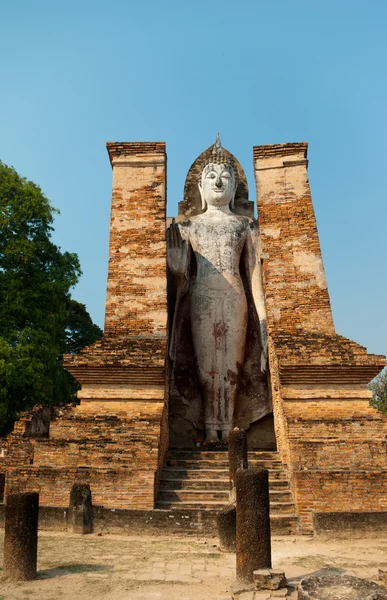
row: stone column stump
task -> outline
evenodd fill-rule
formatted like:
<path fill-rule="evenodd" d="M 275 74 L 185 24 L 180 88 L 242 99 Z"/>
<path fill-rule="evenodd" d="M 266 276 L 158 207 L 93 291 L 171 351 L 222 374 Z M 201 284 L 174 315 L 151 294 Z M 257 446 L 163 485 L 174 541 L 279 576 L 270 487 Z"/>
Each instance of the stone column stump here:
<path fill-rule="evenodd" d="M 235 506 L 229 506 L 221 510 L 217 515 L 217 528 L 220 546 L 220 549 L 225 552 L 236 552 L 236 510 Z"/>
<path fill-rule="evenodd" d="M 254 580 L 253 572 L 260 569 L 271 569 L 270 513 L 269 497 L 268 470 L 250 469 L 248 470 L 238 470 L 236 474 L 236 573 L 238 581 L 250 582 Z"/>
<path fill-rule="evenodd" d="M 39 493 L 16 493 L 8 495 L 6 503 L 5 518 L 4 563 L 4 577 L 13 580 L 31 580 L 36 577 L 37 569 L 38 514 L 39 510 Z"/>
<path fill-rule="evenodd" d="M 246 433 L 238 428 L 234 428 L 234 430 L 230 433 L 228 441 L 229 468 L 230 488 L 229 499 L 230 503 L 235 503 L 236 499 L 235 483 L 236 477 L 236 473 L 238 469 L 247 469 L 248 467 L 247 438 Z"/>
<path fill-rule="evenodd" d="M 75 483 L 72 488 L 70 495 L 70 500 L 68 518 L 68 531 L 75 533 L 79 533 L 83 534 L 92 533 L 93 529 L 93 521 L 92 498 L 89 484 Z"/>

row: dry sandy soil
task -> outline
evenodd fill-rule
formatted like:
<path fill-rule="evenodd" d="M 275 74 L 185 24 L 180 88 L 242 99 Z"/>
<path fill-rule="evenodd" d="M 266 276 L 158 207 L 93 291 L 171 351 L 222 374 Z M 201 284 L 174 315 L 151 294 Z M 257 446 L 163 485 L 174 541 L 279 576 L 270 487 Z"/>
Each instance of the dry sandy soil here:
<path fill-rule="evenodd" d="M 162 536 L 156 537 L 135 537 L 93 534 L 84 536 L 61 533 L 39 532 L 38 577 L 35 581 L 12 583 L 0 579 L 0 600 L 118 600 L 225 600 L 230 598 L 230 587 L 235 578 L 235 555 L 219 552 L 216 538 Z M 342 540 L 334 542 L 314 540 L 308 537 L 273 537 L 272 542 L 273 567 L 284 570 L 290 584 L 294 585 L 303 577 L 312 573 L 345 573 L 376 580 L 379 567 L 387 569 L 387 539 Z M 2 567 L 3 532 L 0 532 L 0 567 Z"/>

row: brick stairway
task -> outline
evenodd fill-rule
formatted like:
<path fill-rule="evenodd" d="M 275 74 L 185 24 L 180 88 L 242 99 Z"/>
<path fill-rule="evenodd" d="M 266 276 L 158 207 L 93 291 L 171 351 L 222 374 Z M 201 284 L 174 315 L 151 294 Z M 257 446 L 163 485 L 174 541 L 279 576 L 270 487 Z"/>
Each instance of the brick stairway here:
<path fill-rule="evenodd" d="M 156 508 L 177 511 L 199 510 L 212 511 L 218 511 L 228 505 L 229 489 L 228 458 L 228 451 L 174 450 L 169 450 L 166 457 L 165 466 L 162 472 Z M 269 469 L 270 514 L 273 533 L 295 533 L 297 529 L 298 519 L 295 514 L 295 509 L 286 472 L 276 452 L 272 451 L 249 451 L 248 456 L 249 468 L 258 467 Z"/>

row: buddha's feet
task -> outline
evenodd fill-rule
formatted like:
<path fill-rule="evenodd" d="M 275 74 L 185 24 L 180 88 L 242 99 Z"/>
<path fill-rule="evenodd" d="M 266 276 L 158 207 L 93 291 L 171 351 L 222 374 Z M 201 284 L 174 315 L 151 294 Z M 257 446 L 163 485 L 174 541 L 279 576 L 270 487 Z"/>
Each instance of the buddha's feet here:
<path fill-rule="evenodd" d="M 230 435 L 233 430 L 233 426 L 232 424 L 228 424 L 227 426 L 226 424 L 222 430 L 221 436 L 222 442 L 228 442 L 228 440 Z"/>
<path fill-rule="evenodd" d="M 218 435 L 216 430 L 211 430 L 211 429 L 207 431 L 206 432 L 205 444 L 210 444 L 219 443 L 219 440 Z"/>

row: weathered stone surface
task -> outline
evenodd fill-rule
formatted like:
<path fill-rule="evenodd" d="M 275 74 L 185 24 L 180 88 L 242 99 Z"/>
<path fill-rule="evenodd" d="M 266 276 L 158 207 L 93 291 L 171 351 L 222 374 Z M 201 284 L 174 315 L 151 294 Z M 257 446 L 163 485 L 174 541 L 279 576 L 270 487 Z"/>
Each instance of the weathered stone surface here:
<path fill-rule="evenodd" d="M 310 576 L 302 580 L 299 585 L 298 592 L 298 600 L 387 600 L 387 590 L 383 587 L 371 581 L 345 575 L 336 575 L 334 576 Z"/>
<path fill-rule="evenodd" d="M 255 585 L 257 589 L 263 590 L 267 589 L 271 589 L 271 574 L 269 569 L 258 569 L 254 571 L 253 572 L 253 580 Z"/>
<path fill-rule="evenodd" d="M 387 511 L 381 511 L 375 512 L 342 511 L 338 512 L 313 513 L 313 524 L 314 536 L 326 539 L 348 539 L 346 538 L 360 539 L 366 537 L 380 538 L 387 536 Z"/>
<path fill-rule="evenodd" d="M 68 515 L 68 529 L 73 533 L 79 533 L 83 534 L 92 533 L 93 529 L 93 519 L 92 496 L 89 484 L 77 483 L 73 485 L 70 495 L 70 499 Z"/>
<path fill-rule="evenodd" d="M 37 566 L 38 519 L 39 505 L 39 493 L 22 493 L 20 494 L 10 494 L 7 498 L 5 522 L 4 557 L 4 577 L 14 580 L 30 580 L 36 578 Z"/>
<path fill-rule="evenodd" d="M 286 578 L 284 572 L 272 569 L 260 569 L 253 572 L 253 578 L 257 589 L 263 590 L 267 589 L 272 590 L 278 590 L 281 588 L 285 588 L 286 584 Z"/>
<path fill-rule="evenodd" d="M 230 502 L 236 502 L 236 491 L 235 487 L 236 473 L 238 469 L 248 469 L 247 436 L 245 432 L 238 429 L 239 428 L 234 428 L 229 437 L 228 446 L 229 465 L 230 487 Z"/>
<path fill-rule="evenodd" d="M 287 581 L 284 572 L 279 570 L 271 569 L 270 570 L 271 581 L 270 588 L 273 590 L 278 590 L 282 588 L 285 588 Z"/>
<path fill-rule="evenodd" d="M 279 589 L 271 591 L 270 598 L 286 598 L 288 595 L 288 589 L 286 588 L 283 588 Z M 254 598 L 254 600 L 257 600 L 257 598 Z"/>
<path fill-rule="evenodd" d="M 237 580 L 252 582 L 254 578 L 253 572 L 259 569 L 271 568 L 270 516 L 269 511 L 269 501 L 268 470 L 249 469 L 236 472 L 236 478 L 236 570 Z"/>
<path fill-rule="evenodd" d="M 242 592 L 242 593 L 234 597 L 238 598 L 238 600 L 255 600 L 255 592 L 253 591 L 245 591 L 247 592 Z"/>
<path fill-rule="evenodd" d="M 387 584 L 387 570 L 383 568 L 384 569 L 380 568 L 378 570 L 378 580 L 383 582 L 384 586 L 385 585 Z"/>
<path fill-rule="evenodd" d="M 220 550 L 227 552 L 236 552 L 236 510 L 235 506 L 228 506 L 228 507 L 220 511 L 217 516 L 217 528 L 220 545 Z"/>
<path fill-rule="evenodd" d="M 233 597 L 237 597 L 240 598 L 240 595 L 244 593 L 254 593 L 255 589 L 256 589 L 254 584 L 245 582 L 236 581 L 231 585 L 231 589 L 233 596 Z"/>

